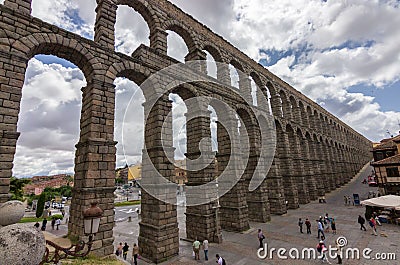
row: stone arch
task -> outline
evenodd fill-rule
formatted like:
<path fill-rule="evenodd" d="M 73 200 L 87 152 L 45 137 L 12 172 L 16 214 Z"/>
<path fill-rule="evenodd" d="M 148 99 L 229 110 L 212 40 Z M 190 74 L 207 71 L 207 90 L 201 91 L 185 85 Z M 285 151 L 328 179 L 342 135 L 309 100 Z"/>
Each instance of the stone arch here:
<path fill-rule="evenodd" d="M 167 31 L 168 30 L 172 31 L 179 35 L 184 41 L 186 45 L 189 52 L 190 53 L 194 52 L 196 49 L 200 47 L 197 43 L 194 36 L 192 35 L 192 31 L 185 26 L 180 22 L 175 20 L 170 20 L 165 22 L 162 28 L 163 28 Z"/>
<path fill-rule="evenodd" d="M 116 5 L 124 5 L 128 6 L 132 8 L 141 15 L 146 22 L 150 30 L 150 35 L 151 35 L 155 32 L 157 28 L 161 27 L 161 23 L 154 9 L 146 2 L 142 0 L 116 0 Z"/>
<path fill-rule="evenodd" d="M 14 42 L 11 47 L 10 51 L 12 54 L 16 54 L 26 59 L 26 62 L 38 54 L 54 55 L 69 61 L 78 66 L 78 67 L 83 73 L 88 83 L 90 83 L 96 74 L 96 79 L 102 79 L 100 74 L 96 72 L 103 70 L 103 66 L 93 54 L 75 39 L 66 39 L 64 36 L 52 33 L 35 33 L 33 34 L 22 38 Z"/>
<path fill-rule="evenodd" d="M 147 70 L 143 70 L 144 68 L 138 64 L 128 61 L 118 62 L 111 65 L 107 70 L 105 75 L 106 77 L 105 82 L 111 84 L 112 84 L 117 77 L 124 77 L 136 83 L 141 89 L 147 102 L 155 93 L 161 94 L 163 90 L 157 90 L 155 86 L 150 85 L 146 85 L 146 87 L 142 87 L 143 82 L 149 77 L 151 73 Z"/>
<path fill-rule="evenodd" d="M 240 64 L 237 60 L 233 59 L 231 61 L 230 59 L 230 64 L 234 67 L 239 71 L 242 73 L 244 73 L 244 68 L 241 63 Z"/>
<path fill-rule="evenodd" d="M 202 50 L 209 52 L 216 62 L 218 62 L 222 63 L 223 61 L 220 50 L 218 48 L 211 44 L 207 44 L 203 46 Z"/>
<path fill-rule="evenodd" d="M 277 95 L 277 91 L 274 85 L 269 81 L 267 81 L 266 86 L 268 89 L 271 95 L 271 97 Z"/>
<path fill-rule="evenodd" d="M 272 109 L 271 102 L 272 94 L 270 90 L 264 83 L 261 79 L 258 73 L 254 71 L 250 71 L 250 77 L 252 78 L 254 82 L 262 93 L 256 93 L 257 103 L 257 105 L 262 107 L 266 106 L 270 114 L 272 114 Z"/>
<path fill-rule="evenodd" d="M 299 124 L 301 124 L 301 113 L 298 105 L 298 101 L 296 99 L 293 95 L 290 95 L 289 99 L 291 112 L 292 114 L 292 119 Z"/>
<path fill-rule="evenodd" d="M 279 92 L 280 97 L 282 105 L 283 117 L 289 120 L 290 120 L 292 116 L 291 111 L 290 102 L 285 91 L 282 88 Z"/>
<path fill-rule="evenodd" d="M 306 108 L 301 100 L 299 100 L 298 104 L 299 104 L 300 118 L 300 122 L 303 127 L 309 127 L 309 122 L 306 112 Z"/>
<path fill-rule="evenodd" d="M 193 86 L 189 84 L 181 84 L 183 85 L 176 86 L 172 89 L 171 89 L 170 93 L 174 93 L 180 96 L 184 101 L 189 99 L 198 97 L 199 94 L 196 88 Z"/>
<path fill-rule="evenodd" d="M 296 134 L 300 137 L 305 138 L 306 132 L 302 132 L 304 131 L 299 127 L 297 127 L 295 128 Z"/>

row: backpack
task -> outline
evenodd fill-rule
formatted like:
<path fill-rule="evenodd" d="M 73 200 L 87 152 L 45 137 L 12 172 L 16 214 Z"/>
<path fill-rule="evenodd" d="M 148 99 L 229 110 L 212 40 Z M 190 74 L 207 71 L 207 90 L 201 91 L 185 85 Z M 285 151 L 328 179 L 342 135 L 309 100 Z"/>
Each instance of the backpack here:
<path fill-rule="evenodd" d="M 222 258 L 222 265 L 226 265 L 226 262 L 224 258 Z"/>

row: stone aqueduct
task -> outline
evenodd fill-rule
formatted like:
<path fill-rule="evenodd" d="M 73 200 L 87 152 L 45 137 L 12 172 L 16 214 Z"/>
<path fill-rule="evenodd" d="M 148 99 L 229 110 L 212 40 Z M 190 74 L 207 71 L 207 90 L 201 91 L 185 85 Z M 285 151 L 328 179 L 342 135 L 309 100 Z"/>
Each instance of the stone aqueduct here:
<path fill-rule="evenodd" d="M 167 55 L 167 30 L 174 31 L 183 38 L 189 51 L 185 61 L 206 60 L 206 50 L 221 64 L 216 71 L 219 84 L 184 84 L 173 91 L 185 99 L 201 95 L 223 99 L 234 109 L 247 126 L 250 142 L 250 158 L 242 178 L 235 187 L 220 199 L 220 207 L 215 210 L 215 203 L 188 207 L 186 214 L 187 238 L 209 239 L 213 242 L 221 242 L 221 229 L 241 232 L 249 228 L 249 221 L 264 222 L 269 220 L 271 214 L 282 214 L 286 212 L 286 200 L 289 208 L 296 208 L 345 184 L 370 160 L 370 141 L 257 63 L 216 34 L 166 0 L 97 0 L 96 17 L 94 41 L 90 40 L 47 23 L 31 16 L 31 0 L 5 0 L 0 11 L 0 203 L 9 200 L 9 186 L 18 136 L 17 123 L 27 63 L 35 54 L 50 54 L 69 60 L 80 68 L 85 76 L 88 85 L 82 89 L 82 105 L 79 142 L 76 146 L 75 169 L 75 183 L 69 228 L 71 235 L 83 237 L 83 223 L 81 211 L 96 199 L 104 210 L 99 233 L 95 236 L 94 252 L 101 256 L 113 254 L 114 196 L 116 153 L 114 134 L 115 89 L 113 82 L 118 77 L 125 77 L 139 84 L 153 73 L 177 62 Z M 143 191 L 139 241 L 143 256 L 157 263 L 178 254 L 179 244 L 176 206 L 163 203 Z M 264 93 L 257 94 L 259 112 L 269 112 L 268 102 L 270 102 L 277 132 L 277 147 L 271 168 L 266 179 L 259 188 L 252 192 L 247 189 L 246 175 L 250 174 L 259 158 L 259 136 L 254 116 L 242 98 L 251 98 L 250 76 Z M 144 108 L 149 117 L 145 130 L 145 140 L 148 156 L 159 172 L 166 178 L 170 178 L 175 167 L 167 158 L 172 150 L 171 119 L 164 120 L 165 114 L 171 111 L 172 105 L 167 95 L 157 95 L 161 97 L 151 109 L 146 102 Z M 114 27 L 118 5 L 128 5 L 143 16 L 150 29 L 150 47 L 142 45 L 130 56 L 115 52 L 114 45 Z M 210 118 L 194 118 L 187 122 L 187 155 L 189 159 L 198 156 L 198 146 L 201 139 L 210 137 Z M 230 148 L 235 148 L 234 137 L 227 140 L 227 131 L 218 126 L 218 173 L 225 168 Z M 193 173 L 188 172 L 189 185 L 196 185 L 208 182 L 214 177 L 214 163 L 204 169 Z M 225 88 L 231 84 L 229 68 L 229 63 L 241 71 L 237 96 Z M 157 91 L 142 88 L 147 103 Z M 206 65 L 198 64 L 197 72 L 206 75 Z M 206 106 L 201 106 L 195 111 L 205 113 L 209 116 Z M 162 135 L 167 138 L 167 146 L 161 142 Z"/>

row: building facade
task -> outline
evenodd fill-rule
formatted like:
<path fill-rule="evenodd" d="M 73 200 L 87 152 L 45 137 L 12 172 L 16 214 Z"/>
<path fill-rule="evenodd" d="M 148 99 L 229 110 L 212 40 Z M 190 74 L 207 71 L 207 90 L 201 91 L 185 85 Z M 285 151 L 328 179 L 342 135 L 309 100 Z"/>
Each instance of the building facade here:
<path fill-rule="evenodd" d="M 375 174 L 379 189 L 380 194 L 385 195 L 391 194 L 394 195 L 400 195 L 400 133 L 398 136 L 391 138 L 382 140 L 381 144 L 374 147 L 372 153 L 373 151 L 374 162 L 370 164 L 374 167 Z"/>

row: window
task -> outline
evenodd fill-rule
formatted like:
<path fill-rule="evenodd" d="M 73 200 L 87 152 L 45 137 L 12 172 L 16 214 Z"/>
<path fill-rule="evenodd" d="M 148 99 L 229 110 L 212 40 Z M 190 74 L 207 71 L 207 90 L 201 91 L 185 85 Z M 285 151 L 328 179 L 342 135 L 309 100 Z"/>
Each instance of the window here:
<path fill-rule="evenodd" d="M 387 173 L 387 177 L 400 177 L 398 167 L 395 167 L 391 168 L 386 168 Z"/>
<path fill-rule="evenodd" d="M 379 152 L 377 152 L 376 155 L 376 161 L 378 161 L 384 159 L 384 157 L 383 153 Z"/>

